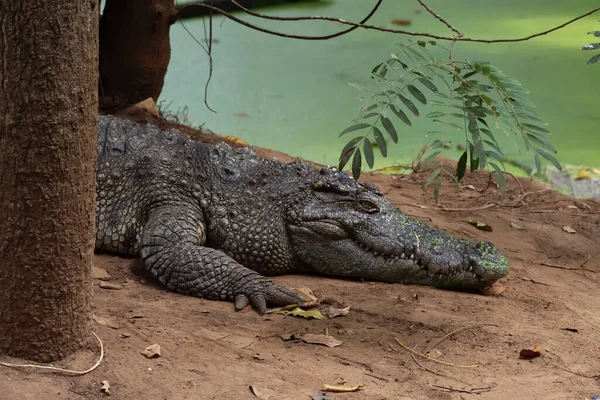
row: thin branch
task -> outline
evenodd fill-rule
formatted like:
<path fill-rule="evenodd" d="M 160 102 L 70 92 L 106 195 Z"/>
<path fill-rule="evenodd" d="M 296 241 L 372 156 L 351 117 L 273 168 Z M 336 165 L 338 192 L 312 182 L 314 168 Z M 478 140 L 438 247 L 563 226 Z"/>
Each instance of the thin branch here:
<path fill-rule="evenodd" d="M 444 24 L 450 29 L 455 32 L 457 36 L 455 37 L 459 38 L 463 37 L 463 33 L 459 30 L 453 26 L 444 18 L 438 14 L 428 6 L 425 2 L 421 0 L 417 0 L 427 11 L 437 19 Z M 453 44 L 451 45 L 454 45 L 454 41 Z"/>
<path fill-rule="evenodd" d="M 73 370 L 51 366 L 47 366 L 34 364 L 16 364 L 4 362 L 0 362 L 0 365 L 12 368 L 30 368 L 42 370 L 47 370 L 59 372 L 76 376 L 84 375 L 89 373 L 96 369 L 101 363 L 104 357 L 104 348 L 103 344 L 101 340 L 96 333 L 92 332 L 93 336 L 97 339 L 100 349 L 100 354 L 95 364 L 91 367 L 85 370 Z"/>
<path fill-rule="evenodd" d="M 255 25 L 240 19 L 231 14 L 211 5 L 200 3 L 189 4 L 178 11 L 181 13 L 184 9 L 195 7 L 207 8 L 219 13 L 228 18 L 245 26 L 255 30 L 277 36 L 288 38 L 304 40 L 326 40 L 340 36 L 350 32 L 360 27 L 367 26 L 363 24 L 371 18 L 379 7 L 383 0 L 378 0 L 373 8 L 366 17 L 362 19 L 359 23 L 346 23 L 353 27 L 332 34 L 320 36 L 308 36 L 287 34 L 266 29 Z M 234 0 L 230 0 L 237 6 L 248 14 L 259 18 L 286 21 L 315 20 L 326 20 L 336 22 L 347 22 L 336 18 L 314 16 L 306 17 L 274 17 L 256 13 L 242 6 Z"/>
<path fill-rule="evenodd" d="M 434 39 L 452 41 L 470 42 L 491 43 L 497 43 L 520 42 L 529 40 L 533 38 L 539 37 L 563 28 L 581 19 L 600 11 L 600 8 L 596 8 L 588 12 L 572 19 L 560 25 L 550 29 L 524 37 L 517 38 L 497 39 L 482 39 L 463 37 L 458 38 L 431 34 L 426 32 L 421 33 L 398 29 L 384 28 L 377 26 L 343 20 L 338 18 L 319 16 L 297 17 L 278 17 L 268 16 L 253 12 L 253 15 L 261 18 L 284 21 L 319 20 L 334 22 L 359 28 L 384 32 L 426 37 Z M 230 19 L 250 28 L 266 33 L 282 37 L 306 40 L 326 40 L 343 34 L 348 32 L 348 30 L 329 35 L 321 36 L 306 36 L 287 34 L 262 28 L 242 20 L 216 7 L 200 3 L 195 3 L 184 7 L 203 7 L 212 9 Z M 376 7 L 382 2 L 379 0 Z"/>
<path fill-rule="evenodd" d="M 571 267 L 559 265 L 552 264 L 544 262 L 541 262 L 540 265 L 542 266 L 559 269 L 575 271 L 585 271 L 593 273 L 597 273 L 599 272 L 592 269 L 581 267 Z"/>
<path fill-rule="evenodd" d="M 213 10 L 210 10 L 209 21 L 209 33 L 208 42 L 209 68 L 209 75 L 206 82 L 205 86 L 204 95 L 204 102 L 207 108 L 214 113 L 217 112 L 211 108 L 208 104 L 208 88 L 213 75 L 213 60 L 212 56 L 213 28 Z M 211 5 L 213 5 L 213 0 L 211 0 Z"/>
<path fill-rule="evenodd" d="M 208 104 L 207 99 L 207 90 L 212 77 L 213 67 L 212 52 L 212 48 L 210 44 L 208 49 L 197 39 L 185 25 L 180 19 L 179 22 L 183 28 L 190 36 L 203 50 L 207 54 L 209 58 L 209 75 L 205 85 L 204 102 L 207 108 L 212 112 L 216 113 L 216 111 L 211 108 Z M 212 43 L 212 36 L 211 41 Z M 211 12 L 212 14 L 212 9 Z M 212 22 L 212 17 L 211 20 Z"/>

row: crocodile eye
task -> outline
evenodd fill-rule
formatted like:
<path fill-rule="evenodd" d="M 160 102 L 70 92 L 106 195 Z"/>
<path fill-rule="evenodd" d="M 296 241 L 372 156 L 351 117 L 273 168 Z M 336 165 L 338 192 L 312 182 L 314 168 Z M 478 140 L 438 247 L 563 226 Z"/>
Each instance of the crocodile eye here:
<path fill-rule="evenodd" d="M 363 199 L 358 202 L 358 208 L 368 213 L 375 213 L 379 211 L 379 209 L 377 205 L 373 202 L 372 201 Z"/>

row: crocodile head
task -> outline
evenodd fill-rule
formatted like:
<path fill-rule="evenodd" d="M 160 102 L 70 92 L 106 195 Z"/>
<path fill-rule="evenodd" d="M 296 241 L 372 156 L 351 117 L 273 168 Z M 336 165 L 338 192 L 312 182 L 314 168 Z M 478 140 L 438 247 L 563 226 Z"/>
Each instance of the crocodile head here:
<path fill-rule="evenodd" d="M 371 185 L 358 183 L 345 174 L 331 167 L 325 167 L 312 183 L 309 194 L 287 210 L 287 229 L 296 257 L 313 269 L 324 274 L 353 277 L 379 281 L 426 285 L 443 288 L 460 289 L 474 289 L 489 286 L 509 272 L 506 258 L 490 243 L 485 241 L 473 242 L 455 238 L 444 231 L 432 228 L 402 212 L 385 199 L 379 190 Z"/>

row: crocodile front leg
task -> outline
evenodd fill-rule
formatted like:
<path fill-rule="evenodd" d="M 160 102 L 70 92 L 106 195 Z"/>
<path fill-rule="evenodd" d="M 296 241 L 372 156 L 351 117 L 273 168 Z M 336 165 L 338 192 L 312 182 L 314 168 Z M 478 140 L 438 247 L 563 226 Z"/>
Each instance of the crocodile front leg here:
<path fill-rule="evenodd" d="M 143 268 L 147 270 L 169 289 L 180 293 L 209 299 L 234 301 L 236 309 L 240 310 L 250 304 L 263 314 L 266 310 L 267 304 L 282 306 L 302 302 L 301 297 L 291 291 L 268 280 L 256 272 L 241 265 L 221 251 L 203 246 L 206 240 L 205 227 L 200 210 L 185 206 L 166 206 L 152 211 L 140 240 L 140 253 Z"/>

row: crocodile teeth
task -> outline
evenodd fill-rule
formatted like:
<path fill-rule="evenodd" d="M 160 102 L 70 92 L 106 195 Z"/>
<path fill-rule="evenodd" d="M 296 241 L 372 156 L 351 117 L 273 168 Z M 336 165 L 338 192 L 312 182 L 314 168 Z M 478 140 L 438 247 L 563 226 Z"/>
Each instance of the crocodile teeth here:
<path fill-rule="evenodd" d="M 414 254 L 411 254 L 410 257 L 411 260 L 414 260 Z"/>
<path fill-rule="evenodd" d="M 376 256 L 380 254 L 376 251 L 373 252 L 373 254 Z"/>
<path fill-rule="evenodd" d="M 405 259 L 406 257 L 406 256 L 403 252 L 400 257 L 400 258 Z"/>

